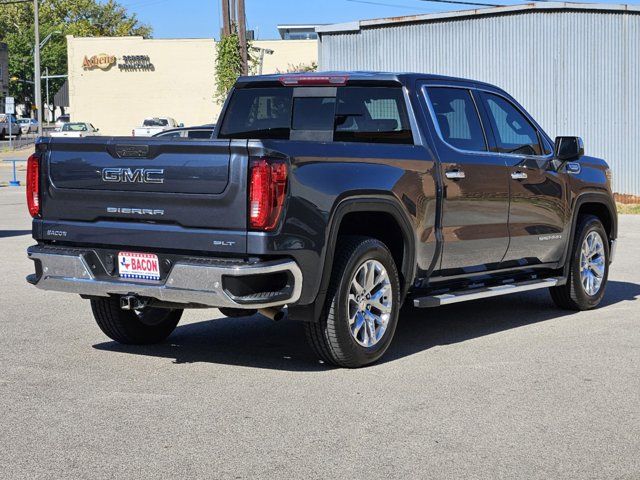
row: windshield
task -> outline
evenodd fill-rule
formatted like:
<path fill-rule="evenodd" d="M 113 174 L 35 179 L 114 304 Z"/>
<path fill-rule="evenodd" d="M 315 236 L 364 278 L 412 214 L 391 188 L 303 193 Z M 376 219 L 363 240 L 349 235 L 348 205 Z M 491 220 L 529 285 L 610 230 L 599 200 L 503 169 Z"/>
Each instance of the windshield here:
<path fill-rule="evenodd" d="M 82 131 L 80 132 L 88 131 L 87 125 L 83 123 L 68 123 L 64 125 L 63 124 L 62 131 Z"/>
<path fill-rule="evenodd" d="M 143 123 L 143 126 L 147 127 L 166 126 L 168 125 L 168 120 L 166 119 L 152 118 L 154 119 L 145 119 Z"/>

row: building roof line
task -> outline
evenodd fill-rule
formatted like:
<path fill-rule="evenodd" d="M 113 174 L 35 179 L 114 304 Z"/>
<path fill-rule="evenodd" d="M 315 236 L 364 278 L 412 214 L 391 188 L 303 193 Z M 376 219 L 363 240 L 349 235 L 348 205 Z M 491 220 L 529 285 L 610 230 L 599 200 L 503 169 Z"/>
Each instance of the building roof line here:
<path fill-rule="evenodd" d="M 433 21 L 480 16 L 494 16 L 517 13 L 531 13 L 537 11 L 594 11 L 616 13 L 625 13 L 640 14 L 640 5 L 620 4 L 585 3 L 561 2 L 534 2 L 524 4 L 453 11 L 373 19 L 325 25 L 316 27 L 316 31 L 319 35 L 344 32 L 356 32 L 365 27 L 387 26 L 397 24 Z"/>

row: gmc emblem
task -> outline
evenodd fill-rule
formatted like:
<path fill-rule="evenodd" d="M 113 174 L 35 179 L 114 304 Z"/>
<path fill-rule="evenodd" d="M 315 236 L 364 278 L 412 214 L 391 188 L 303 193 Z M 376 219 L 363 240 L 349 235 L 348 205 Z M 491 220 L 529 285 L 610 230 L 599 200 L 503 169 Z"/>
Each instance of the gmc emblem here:
<path fill-rule="evenodd" d="M 104 182 L 119 183 L 147 183 L 160 184 L 164 183 L 164 169 L 156 169 L 140 168 L 136 169 L 126 168 L 105 168 L 101 170 L 101 177 Z"/>

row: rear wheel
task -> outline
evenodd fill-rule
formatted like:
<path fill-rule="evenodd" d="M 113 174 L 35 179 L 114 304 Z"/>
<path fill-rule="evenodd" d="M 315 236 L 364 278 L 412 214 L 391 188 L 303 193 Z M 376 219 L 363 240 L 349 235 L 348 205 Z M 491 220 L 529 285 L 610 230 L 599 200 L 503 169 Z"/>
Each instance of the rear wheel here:
<path fill-rule="evenodd" d="M 121 310 L 119 297 L 110 297 L 103 299 L 91 299 L 91 305 L 94 317 L 101 330 L 110 338 L 120 343 L 127 344 L 150 344 L 162 342 L 173 332 L 181 317 L 183 310 L 179 309 L 166 309 L 146 307 L 139 310 Z"/>
<path fill-rule="evenodd" d="M 551 287 L 550 292 L 553 300 L 559 307 L 572 310 L 587 310 L 597 307 L 601 302 L 605 292 L 609 269 L 609 246 L 607 234 L 601 222 L 596 216 L 586 215 L 579 218 L 570 259 L 569 275 L 566 284 L 556 287 Z"/>
<path fill-rule="evenodd" d="M 0 132 L 0 140 L 4 140 L 5 138 L 6 133 L 4 129 L 1 131 Z"/>
<path fill-rule="evenodd" d="M 365 237 L 345 237 L 338 247 L 325 307 L 322 315 L 318 322 L 305 324 L 306 333 L 309 343 L 318 355 L 326 362 L 339 366 L 353 368 L 359 367 L 375 362 L 386 352 L 393 338 L 397 323 L 400 304 L 400 289 L 398 272 L 391 254 L 385 245 L 378 240 Z"/>

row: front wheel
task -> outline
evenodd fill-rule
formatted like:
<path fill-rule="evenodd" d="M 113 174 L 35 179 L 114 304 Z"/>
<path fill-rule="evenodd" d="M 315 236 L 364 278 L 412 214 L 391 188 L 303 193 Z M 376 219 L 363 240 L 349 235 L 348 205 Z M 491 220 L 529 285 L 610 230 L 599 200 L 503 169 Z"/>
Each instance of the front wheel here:
<path fill-rule="evenodd" d="M 385 244 L 376 239 L 364 237 L 347 237 L 342 239 L 337 250 L 327 297 L 327 301 L 321 317 L 317 323 L 305 323 L 306 333 L 309 343 L 321 359 L 328 363 L 343 367 L 356 368 L 375 362 L 386 352 L 393 338 L 398 319 L 400 304 L 400 286 L 398 272 L 392 256 Z"/>
<path fill-rule="evenodd" d="M 604 296 L 609 270 L 609 246 L 607 234 L 601 222 L 597 217 L 589 215 L 579 217 L 575 235 L 574 242 L 570 257 L 569 273 L 566 284 L 550 289 L 551 296 L 557 306 L 565 309 L 576 310 L 585 310 L 592 309 L 598 306 Z"/>
<path fill-rule="evenodd" d="M 139 310 L 121 310 L 119 297 L 110 297 L 91 300 L 92 311 L 97 324 L 108 337 L 120 343 L 138 345 L 159 343 L 164 340 L 173 332 L 181 317 L 183 310 L 179 309 L 167 309 L 147 307 Z"/>

